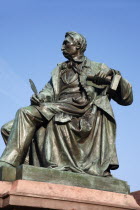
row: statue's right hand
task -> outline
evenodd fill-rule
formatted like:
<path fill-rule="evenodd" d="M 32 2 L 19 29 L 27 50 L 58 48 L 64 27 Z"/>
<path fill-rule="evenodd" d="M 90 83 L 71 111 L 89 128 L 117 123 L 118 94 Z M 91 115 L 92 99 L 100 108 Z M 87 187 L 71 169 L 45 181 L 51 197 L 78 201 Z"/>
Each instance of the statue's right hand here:
<path fill-rule="evenodd" d="M 39 94 L 35 95 L 37 94 L 33 94 L 30 100 L 31 101 L 31 105 L 39 105 L 40 103 L 40 99 Z"/>

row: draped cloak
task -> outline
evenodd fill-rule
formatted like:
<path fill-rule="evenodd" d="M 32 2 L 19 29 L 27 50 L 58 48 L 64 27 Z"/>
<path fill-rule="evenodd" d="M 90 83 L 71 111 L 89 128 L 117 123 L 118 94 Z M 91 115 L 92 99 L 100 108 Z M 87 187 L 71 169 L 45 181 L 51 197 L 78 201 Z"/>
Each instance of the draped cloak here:
<path fill-rule="evenodd" d="M 46 85 L 39 95 L 45 95 L 45 100 L 41 105 L 36 107 L 46 120 L 46 124 L 38 129 L 31 144 L 30 150 L 26 158 L 29 160 L 29 164 L 66 171 L 71 171 L 81 173 L 87 173 L 93 175 L 106 176 L 106 173 L 119 167 L 116 151 L 115 139 L 116 137 L 116 124 L 113 112 L 110 103 L 111 98 L 121 105 L 127 105 L 131 104 L 133 99 L 131 86 L 128 81 L 121 77 L 120 81 L 116 90 L 111 90 L 110 85 L 104 85 L 100 86 L 93 83 L 92 78 L 101 71 L 108 72 L 109 68 L 105 64 L 93 62 L 86 58 L 86 62 L 83 63 L 81 71 L 78 74 L 78 79 L 80 87 L 84 94 L 84 101 L 80 103 L 65 93 L 65 98 L 61 97 L 62 89 L 62 83 L 61 76 L 67 67 L 67 62 L 62 63 L 57 66 L 52 73 L 52 78 Z M 114 74 L 121 74 L 117 71 L 113 70 Z"/>

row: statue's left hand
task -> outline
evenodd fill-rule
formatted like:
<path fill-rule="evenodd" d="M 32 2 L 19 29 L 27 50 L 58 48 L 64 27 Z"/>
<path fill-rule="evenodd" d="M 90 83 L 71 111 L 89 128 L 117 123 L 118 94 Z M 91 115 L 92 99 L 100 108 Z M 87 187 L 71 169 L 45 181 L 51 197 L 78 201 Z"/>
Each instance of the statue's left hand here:
<path fill-rule="evenodd" d="M 112 77 L 113 75 L 113 71 L 111 69 L 107 72 L 105 72 L 101 70 L 98 74 L 96 74 L 94 78 L 94 82 L 99 85 L 102 85 L 108 83 L 106 82 L 111 82 Z"/>

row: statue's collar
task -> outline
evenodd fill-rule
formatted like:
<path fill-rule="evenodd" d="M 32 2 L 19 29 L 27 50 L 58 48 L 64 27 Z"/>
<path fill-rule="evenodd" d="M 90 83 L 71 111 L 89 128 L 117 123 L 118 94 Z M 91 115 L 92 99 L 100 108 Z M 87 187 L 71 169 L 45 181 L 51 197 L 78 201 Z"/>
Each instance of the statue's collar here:
<path fill-rule="evenodd" d="M 85 61 L 85 56 L 80 56 L 73 58 L 72 62 L 73 61 L 79 63 L 81 63 Z"/>
<path fill-rule="evenodd" d="M 77 63 L 83 63 L 83 65 L 81 66 L 86 67 L 90 67 L 91 63 L 91 61 L 85 56 L 81 56 L 73 58 L 73 61 Z"/>
<path fill-rule="evenodd" d="M 90 63 L 91 63 L 89 59 L 87 57 L 83 56 L 80 58 L 75 58 L 73 61 L 73 62 L 78 63 L 81 65 L 81 69 L 84 67 L 88 68 L 89 66 L 90 68 Z M 61 69 L 62 71 L 66 71 L 64 70 L 67 69 L 67 66 L 69 62 L 71 62 L 69 59 L 67 62 L 66 60 L 63 64 L 62 62 Z"/>

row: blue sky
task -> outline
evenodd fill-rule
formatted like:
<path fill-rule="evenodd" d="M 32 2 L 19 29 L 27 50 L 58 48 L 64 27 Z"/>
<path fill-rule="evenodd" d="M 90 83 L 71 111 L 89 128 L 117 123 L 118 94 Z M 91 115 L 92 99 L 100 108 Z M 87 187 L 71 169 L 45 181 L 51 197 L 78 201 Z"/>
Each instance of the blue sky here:
<path fill-rule="evenodd" d="M 70 1 L 62 0 L 0 0 L 0 96 L 1 100 L 0 113 L 0 123 L 1 127 L 5 123 L 14 118 L 17 109 L 30 105 L 30 96 L 33 95 L 28 81 L 30 77 L 35 83 L 38 89 L 41 90 L 50 77 L 51 72 L 57 63 L 61 63 L 65 60 L 61 52 L 61 45 L 66 31 L 76 31 L 84 35 L 87 39 L 88 46 L 85 55 L 92 60 L 105 63 L 110 67 L 122 72 L 123 77 L 130 81 L 133 87 L 134 95 L 134 103 L 130 106 L 124 107 L 112 102 L 113 107 L 117 122 L 117 137 L 116 142 L 120 167 L 118 170 L 112 172 L 114 176 L 120 179 L 126 180 L 130 186 L 132 191 L 140 190 L 140 168 L 139 164 L 140 160 L 140 136 L 139 132 L 140 128 L 140 101 L 139 96 L 140 84 L 139 80 L 140 76 L 140 0 L 72 0 Z M 0 155 L 5 147 L 1 136 L 0 139 Z"/>

